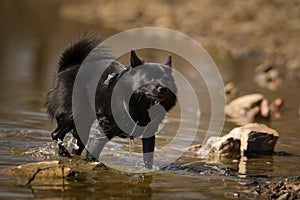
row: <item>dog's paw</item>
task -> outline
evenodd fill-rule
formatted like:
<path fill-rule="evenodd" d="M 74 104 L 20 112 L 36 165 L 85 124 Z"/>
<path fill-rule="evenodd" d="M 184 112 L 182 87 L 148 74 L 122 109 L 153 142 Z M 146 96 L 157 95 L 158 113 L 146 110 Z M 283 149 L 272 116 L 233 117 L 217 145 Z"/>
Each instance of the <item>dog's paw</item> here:
<path fill-rule="evenodd" d="M 86 158 L 85 157 L 84 161 L 89 162 L 99 162 L 99 160 L 97 159 L 92 155 L 88 152 L 87 151 Z"/>
<path fill-rule="evenodd" d="M 66 148 L 61 144 L 58 144 L 59 150 L 58 148 L 58 152 L 59 156 L 70 158 L 72 158 L 71 154 L 70 154 Z"/>

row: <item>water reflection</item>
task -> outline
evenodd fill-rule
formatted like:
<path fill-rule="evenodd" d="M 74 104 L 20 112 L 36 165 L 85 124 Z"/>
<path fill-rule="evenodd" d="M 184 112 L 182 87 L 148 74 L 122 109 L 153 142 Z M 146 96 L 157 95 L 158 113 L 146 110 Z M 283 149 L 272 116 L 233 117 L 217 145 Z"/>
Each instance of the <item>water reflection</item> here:
<path fill-rule="evenodd" d="M 270 157 L 253 158 L 241 157 L 238 161 L 238 173 L 240 178 L 255 177 L 261 177 L 268 176 L 268 174 L 273 174 L 270 172 L 273 172 L 273 157 L 269 156 Z"/>
<path fill-rule="evenodd" d="M 30 185 L 28 188 L 27 195 L 22 197 L 28 197 L 29 193 L 31 193 L 30 198 L 60 198 L 64 199 L 74 195 L 74 190 L 76 190 L 76 199 L 95 198 L 108 198 L 106 197 L 115 198 L 146 198 L 152 196 L 151 182 L 152 184 L 152 175 L 145 175 L 141 176 L 137 175 L 124 175 L 109 173 L 109 176 L 106 174 L 97 178 L 92 178 L 87 176 L 86 174 L 85 179 L 77 178 L 78 182 L 76 183 L 69 184 L 68 179 L 64 184 L 61 179 L 55 183 L 57 184 L 49 183 L 45 182 L 44 184 Z M 87 184 L 89 184 L 89 187 L 83 187 Z M 54 191 L 49 193 L 43 191 Z M 113 190 L 111 188 L 113 185 Z"/>

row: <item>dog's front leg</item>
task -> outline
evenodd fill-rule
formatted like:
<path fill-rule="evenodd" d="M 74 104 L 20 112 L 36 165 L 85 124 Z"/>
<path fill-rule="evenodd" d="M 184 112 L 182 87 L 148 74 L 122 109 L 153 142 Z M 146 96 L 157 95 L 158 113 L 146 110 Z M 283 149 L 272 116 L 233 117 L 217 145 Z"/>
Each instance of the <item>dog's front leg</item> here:
<path fill-rule="evenodd" d="M 92 139 L 91 137 L 88 145 L 86 157 L 86 161 L 93 162 L 98 161 L 100 160 L 98 160 L 103 149 L 105 145 L 109 140 L 105 134 L 101 131 L 98 131 Z"/>
<path fill-rule="evenodd" d="M 145 138 L 142 138 L 143 154 L 143 159 L 145 167 L 149 169 L 152 169 L 154 153 L 155 143 L 155 135 L 153 135 L 153 136 Z"/>

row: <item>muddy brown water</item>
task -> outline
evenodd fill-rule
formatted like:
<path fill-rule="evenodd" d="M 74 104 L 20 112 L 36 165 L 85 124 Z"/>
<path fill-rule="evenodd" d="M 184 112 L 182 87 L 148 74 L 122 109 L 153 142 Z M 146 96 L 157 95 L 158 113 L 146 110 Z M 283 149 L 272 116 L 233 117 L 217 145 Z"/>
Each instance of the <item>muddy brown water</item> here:
<path fill-rule="evenodd" d="M 209 50 L 222 75 L 224 82 L 233 81 L 243 94 L 255 92 L 262 92 L 270 101 L 276 97 L 281 97 L 286 101 L 282 111 L 282 118 L 265 123 L 279 132 L 280 136 L 276 148 L 276 152 L 285 152 L 289 154 L 252 158 L 241 160 L 225 160 L 217 163 L 201 159 L 190 152 L 185 152 L 175 163 L 168 165 L 166 169 L 144 174 L 117 172 L 102 173 L 97 176 L 83 177 L 69 181 L 66 185 L 46 181 L 42 184 L 27 186 L 21 181 L 13 177 L 0 175 L 0 199 L 20 199 L 41 198 L 54 199 L 62 198 L 69 199 L 80 199 L 84 198 L 97 199 L 119 198 L 154 199 L 215 199 L 234 198 L 236 192 L 247 189 L 246 185 L 256 182 L 265 182 L 287 177 L 299 175 L 300 155 L 300 120 L 298 114 L 300 95 L 299 82 L 285 81 L 284 85 L 275 91 L 269 91 L 258 87 L 253 81 L 254 67 L 260 63 L 253 57 L 234 59 L 230 55 L 214 50 Z M 108 30 L 100 25 L 94 26 L 89 26 L 59 19 L 59 2 L 53 1 L 44 1 L 37 6 L 35 1 L 1 1 L 0 10 L 3 16 L 0 20 L 0 40 L 1 44 L 0 65 L 0 169 L 30 162 L 58 159 L 55 150 L 55 145 L 51 142 L 50 133 L 55 126 L 48 118 L 43 107 L 45 95 L 51 86 L 56 62 L 61 50 L 69 42 L 81 33 L 91 30 L 96 31 L 105 38 L 119 31 Z M 179 141 L 195 144 L 202 142 L 210 119 L 210 98 L 205 85 L 201 77 L 194 76 L 194 72 L 187 62 L 180 58 L 175 56 L 174 67 L 188 79 L 197 95 L 201 112 L 200 124 L 196 130 L 192 128 L 198 115 L 195 108 L 190 105 L 177 105 L 168 116 L 166 123 L 158 137 L 157 142 L 158 147 L 163 146 L 172 140 L 178 128 L 181 118 L 180 107 L 187 115 L 184 131 L 197 131 L 196 137 L 180 137 Z M 106 148 L 102 160 L 112 165 L 130 167 L 130 155 L 128 149 L 128 140 L 115 138 Z M 163 61 L 168 52 L 138 51 L 144 59 L 159 62 Z M 226 119 L 223 130 L 223 134 L 238 125 Z M 133 155 L 139 156 L 140 144 L 137 139 Z M 189 91 L 181 90 L 180 95 L 189 95 Z M 129 56 L 125 55 L 120 59 L 127 62 Z M 184 152 L 178 144 L 174 149 Z M 175 155 L 168 153 L 166 157 L 172 159 Z"/>

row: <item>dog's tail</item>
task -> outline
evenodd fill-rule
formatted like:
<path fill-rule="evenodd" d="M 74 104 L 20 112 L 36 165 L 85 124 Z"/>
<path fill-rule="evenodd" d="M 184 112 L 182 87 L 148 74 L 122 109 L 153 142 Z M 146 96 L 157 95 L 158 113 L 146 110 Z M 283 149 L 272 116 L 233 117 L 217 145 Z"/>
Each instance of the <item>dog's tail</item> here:
<path fill-rule="evenodd" d="M 71 67 L 80 65 L 91 51 L 100 43 L 100 39 L 90 34 L 86 34 L 82 36 L 77 41 L 67 47 L 62 53 L 59 59 L 58 66 L 58 73 L 67 69 Z"/>
<path fill-rule="evenodd" d="M 81 36 L 77 41 L 70 45 L 62 52 L 58 62 L 58 67 L 55 74 L 54 78 L 54 82 L 52 88 L 48 93 L 46 97 L 45 106 L 49 115 L 52 119 L 57 117 L 61 114 L 71 115 L 69 114 L 72 113 L 71 101 L 72 103 L 72 90 L 76 74 L 72 73 L 77 71 L 84 60 L 93 49 L 100 43 L 100 39 L 90 34 L 86 34 Z M 67 73 L 63 73 L 68 69 L 72 70 Z"/>

